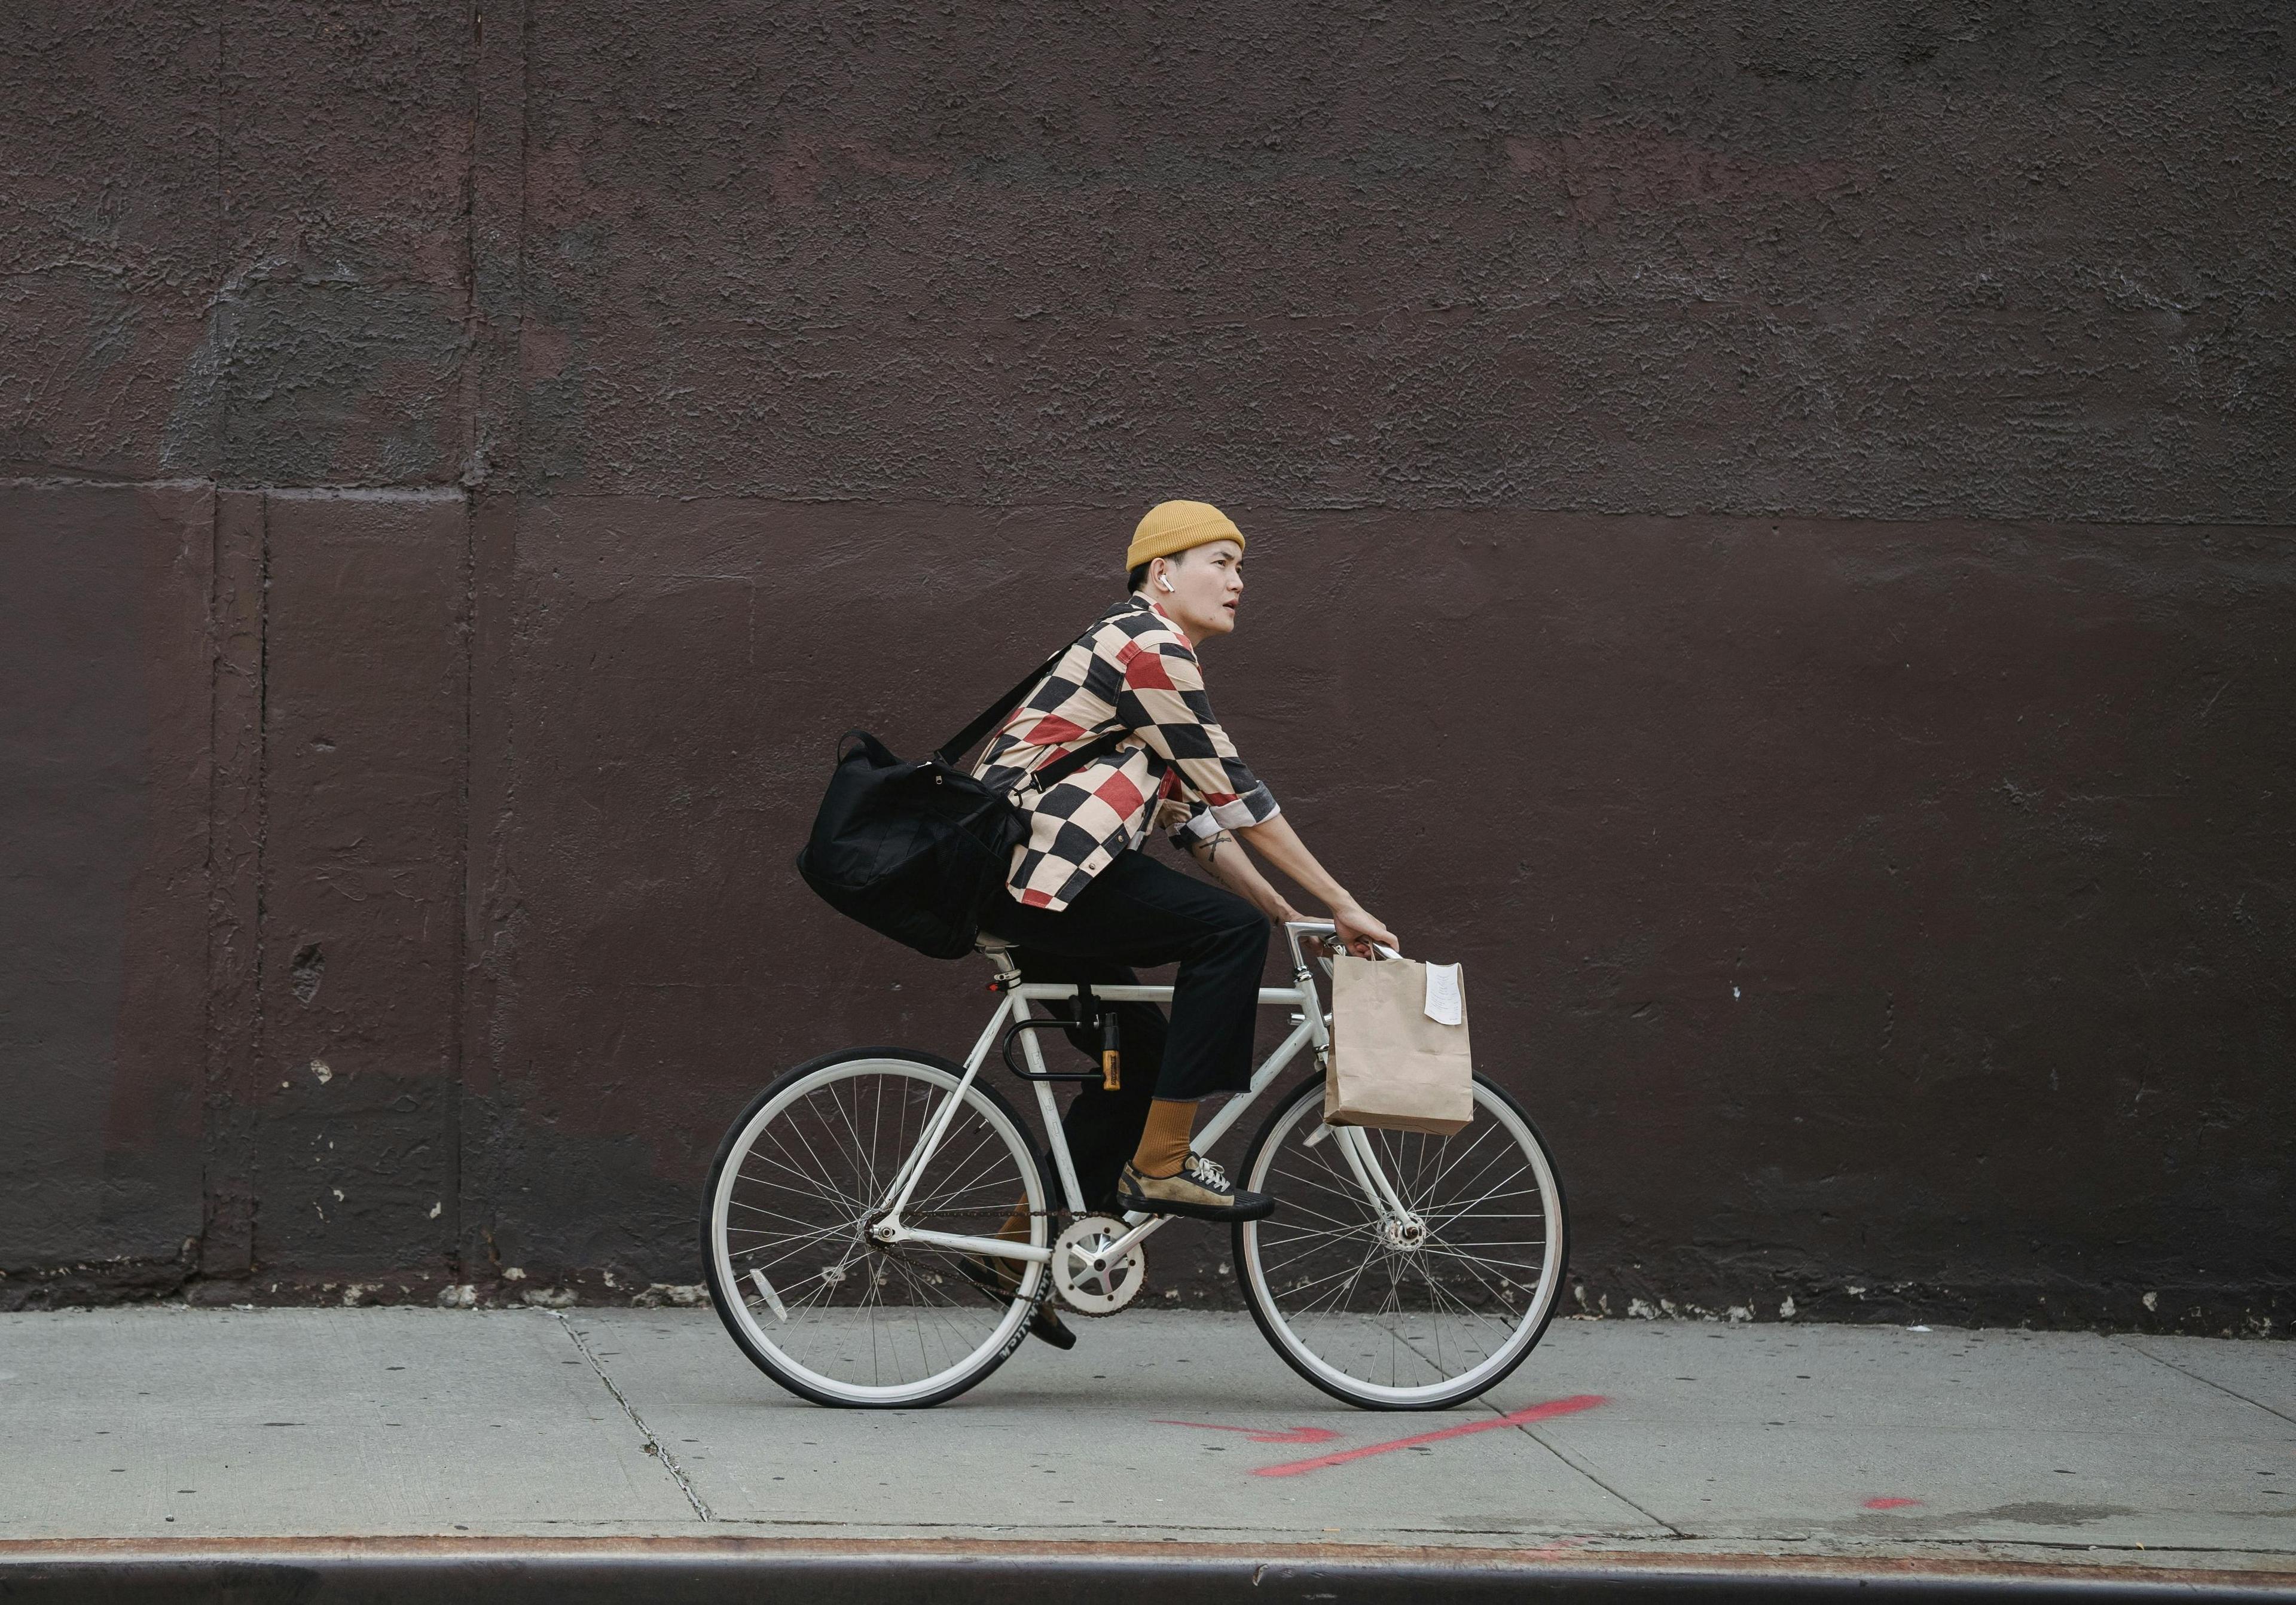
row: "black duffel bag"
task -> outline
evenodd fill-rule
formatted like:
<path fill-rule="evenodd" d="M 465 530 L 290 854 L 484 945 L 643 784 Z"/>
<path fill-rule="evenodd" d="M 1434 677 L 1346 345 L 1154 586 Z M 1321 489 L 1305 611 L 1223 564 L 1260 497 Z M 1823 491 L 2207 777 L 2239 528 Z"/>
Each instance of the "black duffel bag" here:
<path fill-rule="evenodd" d="M 926 760 L 905 763 L 866 731 L 849 731 L 840 740 L 837 765 L 797 867 L 806 884 L 839 912 L 931 957 L 956 958 L 972 952 L 983 907 L 1004 888 L 1013 850 L 1027 835 L 1026 818 L 1004 796 L 958 768 L 958 761 L 1009 714 L 1070 649 L 1063 647 Z M 1034 781 L 1048 787 L 1119 743 L 1120 732 L 1106 735 L 1037 772 Z"/>

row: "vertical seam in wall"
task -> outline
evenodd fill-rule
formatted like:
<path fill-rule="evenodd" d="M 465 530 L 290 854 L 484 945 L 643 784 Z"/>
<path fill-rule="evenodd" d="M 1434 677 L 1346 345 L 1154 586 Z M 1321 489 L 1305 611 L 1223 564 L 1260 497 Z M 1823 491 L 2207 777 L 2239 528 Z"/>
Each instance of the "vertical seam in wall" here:
<path fill-rule="evenodd" d="M 226 128 L 228 95 L 228 22 L 220 15 L 217 20 L 216 93 L 213 137 L 217 191 L 216 211 L 222 237 L 219 241 L 226 265 L 237 256 L 231 241 L 233 223 L 230 203 Z M 231 388 L 229 356 L 219 340 L 217 358 L 218 369 L 211 412 L 211 430 L 205 469 L 213 475 L 223 469 Z M 209 315 L 211 320 L 223 315 L 221 295 L 231 283 L 232 271 L 228 266 Z"/>
<path fill-rule="evenodd" d="M 518 229 L 512 250 L 512 299 L 514 324 L 510 392 L 514 400 L 514 421 L 511 426 L 515 445 L 513 495 L 527 479 L 524 454 L 527 419 L 523 360 L 528 291 L 525 277 L 529 219 L 531 155 L 531 80 L 535 26 L 534 0 L 528 0 L 521 11 L 519 90 L 521 116 L 517 172 L 519 191 Z"/>
<path fill-rule="evenodd" d="M 203 1265 L 216 1204 L 214 1166 L 218 1110 L 217 987 L 214 983 L 218 920 L 217 843 L 225 778 L 221 753 L 222 706 L 226 689 L 223 608 L 226 577 L 224 493 L 211 482 L 207 489 L 209 500 L 209 591 L 206 610 L 209 701 L 208 765 L 207 831 L 202 872 L 208 903 L 204 951 L 206 984 L 202 1003 L 202 1113 L 201 1126 L 201 1238 L 193 1274 Z"/>
<path fill-rule="evenodd" d="M 259 497 L 258 512 L 256 745 L 254 769 L 255 839 L 255 917 L 251 942 L 253 963 L 253 1010 L 249 1087 L 258 1088 L 266 1073 L 266 961 L 267 938 L 268 733 L 268 673 L 270 565 L 269 513 L 271 499 L 267 494 Z M 249 1273 L 251 1277 L 260 1259 L 258 1234 L 260 1213 L 260 1191 L 252 1175 L 249 1178 Z"/>
<path fill-rule="evenodd" d="M 453 957 L 454 981 L 446 1104 L 447 1194 L 453 1203 L 447 1236 L 447 1261 L 457 1282 L 463 1277 L 463 1079 L 466 1065 L 469 919 L 472 906 L 471 782 L 477 611 L 475 590 L 475 497 L 465 493 L 463 517 L 463 711 L 456 826 L 457 888 Z"/>
<path fill-rule="evenodd" d="M 480 420 L 479 397 L 482 318 L 477 282 L 476 208 L 479 149 L 481 132 L 485 78 L 482 0 L 472 0 L 469 8 L 471 82 L 467 111 L 465 168 L 462 184 L 463 236 L 464 303 L 461 358 L 463 368 L 457 390 L 462 414 L 461 480 L 467 489 L 478 469 Z"/>
<path fill-rule="evenodd" d="M 465 1067 L 468 927 L 472 899 L 470 835 L 471 820 L 472 711 L 474 691 L 477 615 L 475 573 L 475 495 L 472 487 L 479 470 L 482 405 L 482 311 L 478 283 L 476 221 L 480 151 L 486 83 L 483 42 L 483 0 L 472 0 L 470 7 L 472 79 L 463 192 L 465 298 L 463 384 L 459 387 L 463 416 L 463 510 L 462 729 L 458 793 L 457 888 L 459 892 L 452 958 L 454 980 L 445 1101 L 446 1194 L 454 1206 L 447 1225 L 447 1261 L 455 1280 L 463 1278 L 463 1080 Z"/>

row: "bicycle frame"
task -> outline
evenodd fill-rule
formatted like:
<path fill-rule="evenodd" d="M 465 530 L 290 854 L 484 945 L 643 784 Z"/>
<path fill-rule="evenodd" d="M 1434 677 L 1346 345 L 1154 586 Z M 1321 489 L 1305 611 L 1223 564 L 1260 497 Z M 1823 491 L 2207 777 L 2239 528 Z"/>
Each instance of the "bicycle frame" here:
<path fill-rule="evenodd" d="M 880 1218 L 869 1230 L 877 1241 L 890 1244 L 911 1241 L 1000 1258 L 1049 1263 L 1051 1249 L 1001 1239 L 940 1232 L 906 1224 L 901 1218 L 922 1175 L 1003 1029 L 1014 1021 L 1036 1018 L 1031 1004 L 1075 998 L 1078 989 L 1070 985 L 1021 982 L 1010 987 L 964 1062 L 964 1075 L 927 1122 L 922 1137 L 890 1183 Z M 1231 1097 L 1195 1136 L 1198 1151 L 1208 1150 L 1244 1115 L 1306 1046 L 1322 1061 L 1331 1045 L 1326 1018 L 1302 945 L 1302 937 L 1335 931 L 1330 921 L 1292 921 L 1284 927 L 1292 967 L 1293 987 L 1259 988 L 1259 1006 L 1292 1008 L 1294 1028 L 1254 1071 L 1247 1091 Z M 1372 1146 L 1355 1127 L 1325 1127 L 1339 1142 L 1350 1169 L 1382 1221 L 1411 1218 Z M 1068 1209 L 1076 1216 L 1086 1213 L 1050 1083 L 1039 1080 L 1031 1082 Z M 1119 1257 L 1173 1218 L 1130 1211 L 1123 1218 L 1130 1229 L 1100 1251 L 1111 1259 Z M 1102 1002 L 1170 1002 L 1173 987 L 1094 985 L 1091 991 Z M 1020 1042 L 1032 1074 L 1042 1075 L 1046 1068 L 1035 1032 L 1023 1032 Z M 1012 974 L 1007 948 L 985 946 L 984 952 Z"/>

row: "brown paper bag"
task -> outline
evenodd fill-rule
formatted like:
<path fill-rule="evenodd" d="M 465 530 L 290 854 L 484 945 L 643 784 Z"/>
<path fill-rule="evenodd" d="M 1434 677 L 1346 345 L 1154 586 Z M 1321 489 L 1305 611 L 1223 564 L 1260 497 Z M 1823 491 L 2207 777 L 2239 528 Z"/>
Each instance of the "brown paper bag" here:
<path fill-rule="evenodd" d="M 1324 1102 L 1325 1123 L 1452 1134 L 1471 1122 L 1473 1111 L 1470 1046 L 1463 997 L 1455 1026 L 1428 1017 L 1428 965 L 1402 959 L 1365 960 L 1343 954 L 1334 960 L 1332 1040 Z"/>

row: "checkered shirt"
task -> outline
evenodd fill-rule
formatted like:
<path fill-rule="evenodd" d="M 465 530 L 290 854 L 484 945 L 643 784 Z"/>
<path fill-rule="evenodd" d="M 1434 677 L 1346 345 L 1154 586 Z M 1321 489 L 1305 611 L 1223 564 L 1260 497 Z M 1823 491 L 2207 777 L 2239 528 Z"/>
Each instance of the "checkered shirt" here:
<path fill-rule="evenodd" d="M 1267 822 L 1280 812 L 1267 787 L 1246 767 L 1210 708 L 1197 658 L 1185 634 L 1148 599 L 1136 594 L 1103 615 L 1073 645 L 992 737 L 972 773 L 1008 795 L 1029 818 L 1029 835 L 1015 851 L 1006 888 L 1021 903 L 1057 912 L 1066 907 L 1117 855 L 1144 841 L 1158 803 L 1170 798 L 1186 805 L 1189 818 L 1171 834 L 1175 842 Z M 1098 738 L 1126 732 L 1118 746 L 1045 790 L 1030 782 L 1033 773 Z"/>

